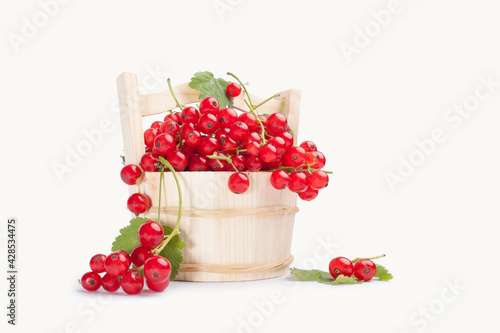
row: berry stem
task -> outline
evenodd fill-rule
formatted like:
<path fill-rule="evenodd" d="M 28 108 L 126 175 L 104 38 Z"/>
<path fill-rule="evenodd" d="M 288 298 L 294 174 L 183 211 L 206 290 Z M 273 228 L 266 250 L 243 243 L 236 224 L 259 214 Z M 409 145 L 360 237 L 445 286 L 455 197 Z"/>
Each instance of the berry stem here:
<path fill-rule="evenodd" d="M 369 257 L 365 258 L 364 257 L 360 258 L 356 258 L 353 260 L 352 261 L 353 264 L 359 261 L 364 260 L 366 259 L 371 260 L 382 258 L 386 256 L 387 255 L 383 254 L 378 256 L 373 257 Z"/>
<path fill-rule="evenodd" d="M 175 226 L 173 230 L 168 237 L 164 239 L 160 245 L 156 247 L 153 251 L 154 254 L 157 254 L 161 252 L 172 238 L 177 235 L 180 234 L 179 229 L 181 219 L 182 211 L 182 196 L 181 189 L 178 177 L 176 171 L 166 159 L 160 156 L 159 158 L 162 163 L 169 168 L 173 175 L 177 185 L 179 200 L 179 207 L 177 221 Z"/>
<path fill-rule="evenodd" d="M 256 105 L 252 105 L 254 110 L 271 100 L 275 98 L 281 96 L 278 94 L 276 94 L 268 98 Z"/>
<path fill-rule="evenodd" d="M 229 75 L 235 78 L 244 90 L 251 106 L 252 105 L 254 104 L 251 101 L 250 95 L 249 94 L 246 88 L 245 84 L 242 83 L 242 82 L 237 76 L 230 72 L 227 72 L 227 75 Z"/>
<path fill-rule="evenodd" d="M 165 167 L 162 167 L 161 170 L 160 176 L 159 193 L 159 198 L 158 213 L 158 217 L 157 222 L 160 223 L 161 211 L 161 199 L 162 187 L 162 183 Z"/>
<path fill-rule="evenodd" d="M 167 81 L 170 92 L 172 95 L 177 105 L 181 110 L 185 108 L 185 106 L 178 101 L 176 96 L 171 85 L 170 78 L 168 78 Z"/>
<path fill-rule="evenodd" d="M 138 186 L 138 193 L 141 193 L 140 185 L 142 181 L 143 176 L 145 175 L 145 171 L 142 171 L 141 175 L 139 177 L 136 182 L 136 183 Z"/>
<path fill-rule="evenodd" d="M 231 158 L 229 157 L 224 157 L 218 156 L 214 154 L 215 155 L 207 155 L 206 157 L 210 159 L 223 160 L 227 161 L 234 169 L 236 172 L 240 172 L 239 171 L 235 166 L 233 163 Z"/>

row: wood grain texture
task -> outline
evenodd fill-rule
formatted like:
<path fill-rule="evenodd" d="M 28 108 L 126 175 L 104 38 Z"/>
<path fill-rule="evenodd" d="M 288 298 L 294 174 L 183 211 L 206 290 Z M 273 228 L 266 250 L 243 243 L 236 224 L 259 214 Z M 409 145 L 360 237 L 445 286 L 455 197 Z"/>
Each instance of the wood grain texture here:
<path fill-rule="evenodd" d="M 291 257 L 291 247 L 294 219 L 294 215 L 298 210 L 296 206 L 297 195 L 287 190 L 278 191 L 272 187 L 269 181 L 270 172 L 249 172 L 250 188 L 245 194 L 236 195 L 229 191 L 227 182 L 231 172 L 178 172 L 183 196 L 183 209 L 184 213 L 180 226 L 181 236 L 187 244 L 183 252 L 186 270 L 180 272 L 176 279 L 190 281 L 240 281 L 264 279 L 282 276 L 288 272 L 287 266 Z M 139 95 L 136 75 L 131 73 L 123 73 L 117 79 L 123 137 L 126 163 L 138 164 L 145 151 L 143 135 L 142 117 L 162 113 L 177 107 L 169 89 L 157 94 Z M 141 184 L 141 192 L 151 197 L 153 207 L 143 215 L 157 221 L 157 208 L 159 204 L 162 209 L 161 224 L 174 226 L 177 218 L 178 204 L 178 192 L 173 176 L 169 171 L 164 174 L 161 204 L 158 196 L 160 174 L 147 172 Z M 257 109 L 260 114 L 282 112 L 287 116 L 289 125 L 296 138 L 298 133 L 300 90 L 291 89 L 282 92 L 276 97 Z M 280 268 L 255 272 L 219 273 L 195 270 L 200 265 L 208 265 L 212 267 L 232 265 L 243 266 L 262 265 L 267 266 L 277 262 L 284 262 L 285 266 L 276 266 Z M 173 87 L 174 92 L 181 103 L 188 104 L 199 102 L 198 92 L 190 88 L 187 82 Z M 241 111 L 249 111 L 243 100 L 246 96 L 244 92 L 234 100 L 235 108 Z M 252 102 L 256 105 L 266 99 L 251 95 Z M 129 186 L 131 194 L 136 190 L 136 186 Z"/>

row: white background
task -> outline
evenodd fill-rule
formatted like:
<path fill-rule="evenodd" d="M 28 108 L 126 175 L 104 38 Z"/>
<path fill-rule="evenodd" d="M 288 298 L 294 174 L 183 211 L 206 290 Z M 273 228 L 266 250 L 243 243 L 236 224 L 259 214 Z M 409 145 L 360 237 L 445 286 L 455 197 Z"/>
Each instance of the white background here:
<path fill-rule="evenodd" d="M 10 216 L 19 217 L 18 327 L 6 325 L 6 279 L 0 283 L 2 332 L 88 332 L 134 331 L 195 332 L 299 332 L 316 329 L 351 332 L 466 332 L 497 327 L 499 287 L 498 240 L 500 87 L 499 3 L 485 0 L 467 1 L 403 0 L 381 29 L 371 13 L 387 9 L 390 1 L 265 1 L 261 0 L 149 1 L 66 1 L 45 23 L 39 1 L 3 1 L 0 9 L 1 41 L 1 179 L 2 251 L 5 251 L 5 220 Z M 263 281 L 221 284 L 173 282 L 163 294 L 144 293 L 140 296 L 84 292 L 76 281 L 87 271 L 90 255 L 110 250 L 112 240 L 131 217 L 125 207 L 127 188 L 119 179 L 122 140 L 116 104 L 116 76 L 125 71 L 138 73 L 142 93 L 165 90 L 167 76 L 177 83 L 185 82 L 198 70 L 209 70 L 222 77 L 230 70 L 251 83 L 251 92 L 264 97 L 292 87 L 302 89 L 300 140 L 312 139 L 327 156 L 327 169 L 335 171 L 329 186 L 313 203 L 300 202 L 293 242 L 294 266 L 303 267 L 306 262 L 325 270 L 330 259 L 339 255 L 350 257 L 388 254 L 381 262 L 396 276 L 388 283 L 375 282 L 352 286 L 327 286 L 312 282 L 299 284 L 289 277 Z M 54 162 L 65 163 L 67 151 L 85 140 L 84 131 L 96 130 L 105 118 L 114 126 L 81 162 L 59 181 L 53 169 Z M 472 103 L 481 77 L 490 78 L 498 84 L 463 120 L 445 120 L 447 110 L 466 101 Z M 408 160 L 412 156 L 422 163 L 391 189 L 385 177 L 389 171 L 396 174 L 401 158 Z M 425 158 L 414 141 L 428 140 L 436 128 L 445 132 L 446 140 L 437 144 Z M 9 41 L 36 17 L 40 26 L 16 47 Z M 358 50 L 347 58 L 340 48 L 348 43 Z M 272 293 L 282 293 L 279 304 L 269 305 Z M 358 30 L 372 29 L 365 43 Z M 330 243 L 330 254 L 318 250 L 324 242 Z M 6 271 L 6 254 L 2 254 L 1 268 Z M 465 289 L 451 290 L 449 284 L 458 284 Z"/>

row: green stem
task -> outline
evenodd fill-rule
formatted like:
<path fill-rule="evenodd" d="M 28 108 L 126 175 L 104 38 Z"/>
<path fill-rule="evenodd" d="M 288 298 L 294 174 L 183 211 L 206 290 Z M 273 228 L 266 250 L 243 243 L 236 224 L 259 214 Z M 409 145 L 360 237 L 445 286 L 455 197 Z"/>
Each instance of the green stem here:
<path fill-rule="evenodd" d="M 264 126 L 258 115 L 252 107 L 250 103 L 245 100 L 244 100 L 250 111 L 255 117 L 261 128 L 261 132 L 260 135 L 262 140 L 262 144 L 264 144 L 268 141 L 265 138 L 265 131 Z"/>
<path fill-rule="evenodd" d="M 276 94 L 268 98 L 256 105 L 252 105 L 254 109 L 254 110 L 261 106 L 262 105 L 275 98 L 281 96 L 278 94 Z"/>
<path fill-rule="evenodd" d="M 136 183 L 138 186 L 138 193 L 141 193 L 140 186 L 140 185 L 145 174 L 145 171 L 143 171 L 140 176 L 137 180 Z"/>
<path fill-rule="evenodd" d="M 356 259 L 352 260 L 352 263 L 355 263 L 362 260 L 369 259 L 367 260 L 372 260 L 382 258 L 386 256 L 387 255 L 383 254 L 378 256 L 373 257 L 369 257 L 355 258 Z"/>
<path fill-rule="evenodd" d="M 160 161 L 166 166 L 167 166 L 172 173 L 176 182 L 177 187 L 178 191 L 179 200 L 178 215 L 176 224 L 172 232 L 167 238 L 163 240 L 161 244 L 152 251 L 156 254 L 161 252 L 172 238 L 177 235 L 180 234 L 179 230 L 182 212 L 182 196 L 181 189 L 178 177 L 176 171 L 166 159 L 160 156 Z"/>
<path fill-rule="evenodd" d="M 240 172 L 239 171 L 235 166 L 233 163 L 231 158 L 227 157 L 223 157 L 215 155 L 207 155 L 206 157 L 210 159 L 223 160 L 227 161 L 234 169 L 236 172 Z M 221 166 L 222 168 L 222 165 Z"/>
<path fill-rule="evenodd" d="M 230 72 L 227 72 L 227 75 L 229 75 L 235 78 L 238 82 L 243 88 L 245 92 L 247 97 L 250 104 L 251 105 L 253 105 L 253 102 L 252 104 L 250 96 L 246 88 L 245 84 L 242 83 L 242 82 L 237 76 Z"/>
<path fill-rule="evenodd" d="M 160 223 L 161 211 L 161 203 L 162 183 L 165 167 L 162 167 L 160 175 L 159 193 L 159 198 L 158 213 L 158 217 L 157 222 Z"/>
<path fill-rule="evenodd" d="M 172 95 L 175 101 L 177 106 L 181 109 L 183 109 L 186 107 L 178 101 L 171 85 L 170 78 L 168 78 L 167 81 L 170 92 Z"/>

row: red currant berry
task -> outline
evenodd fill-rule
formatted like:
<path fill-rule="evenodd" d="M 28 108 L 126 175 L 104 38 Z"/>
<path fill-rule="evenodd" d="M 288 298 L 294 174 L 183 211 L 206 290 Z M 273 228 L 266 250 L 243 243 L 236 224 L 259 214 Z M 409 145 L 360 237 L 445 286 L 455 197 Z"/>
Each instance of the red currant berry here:
<path fill-rule="evenodd" d="M 250 171 L 259 171 L 263 167 L 263 163 L 259 156 L 249 156 L 246 161 L 247 169 Z"/>
<path fill-rule="evenodd" d="M 236 97 L 240 95 L 242 90 L 242 87 L 237 83 L 232 82 L 234 83 L 228 83 L 226 90 L 228 95 L 232 97 Z"/>
<path fill-rule="evenodd" d="M 203 114 L 199 119 L 197 124 L 198 126 L 199 131 L 205 134 L 213 134 L 218 129 L 218 125 L 216 116 L 214 114 L 206 113 L 208 114 Z"/>
<path fill-rule="evenodd" d="M 157 171 L 158 170 L 157 165 L 159 161 L 159 155 L 155 153 L 145 153 L 142 157 L 140 163 L 140 165 L 144 171 L 151 172 Z"/>
<path fill-rule="evenodd" d="M 336 257 L 330 261 L 329 267 L 329 271 L 333 278 L 336 279 L 339 275 L 343 275 L 347 277 L 351 277 L 354 271 L 354 266 L 352 262 L 348 258 L 342 257 Z"/>
<path fill-rule="evenodd" d="M 109 292 L 113 292 L 117 291 L 120 287 L 120 283 L 121 277 L 114 277 L 109 274 L 105 274 L 102 278 L 102 285 L 103 289 Z"/>
<path fill-rule="evenodd" d="M 209 171 L 210 169 L 208 162 L 208 158 L 204 156 L 200 155 L 196 155 L 190 159 L 189 164 L 189 170 L 192 171 Z"/>
<path fill-rule="evenodd" d="M 273 135 L 279 135 L 285 131 L 287 123 L 287 119 L 286 118 L 283 114 L 279 113 L 273 113 L 267 118 L 266 125 L 267 128 L 269 133 Z"/>
<path fill-rule="evenodd" d="M 302 172 L 294 172 L 290 174 L 290 179 L 288 185 L 288 187 L 292 192 L 299 193 L 306 190 L 308 186 L 307 176 L 306 173 Z"/>
<path fill-rule="evenodd" d="M 248 145 L 248 143 L 252 142 L 256 142 L 260 144 L 262 142 L 262 138 L 260 136 L 257 132 L 251 132 L 246 138 L 241 141 L 242 146 L 244 147 Z"/>
<path fill-rule="evenodd" d="M 145 212 L 150 208 L 151 204 L 150 198 L 146 196 L 146 195 L 138 193 L 133 193 L 129 198 L 127 202 L 127 206 L 130 211 L 135 214 L 141 214 Z"/>
<path fill-rule="evenodd" d="M 177 134 L 180 128 L 179 124 L 175 121 L 171 120 L 164 122 L 162 126 L 160 128 L 160 132 L 169 134 L 173 137 L 175 137 Z"/>
<path fill-rule="evenodd" d="M 283 159 L 280 157 L 279 157 L 274 160 L 270 162 L 264 164 L 270 170 L 279 168 L 283 163 Z"/>
<path fill-rule="evenodd" d="M 240 121 L 236 121 L 231 127 L 229 136 L 234 140 L 242 140 L 246 138 L 249 134 L 250 133 L 247 124 L 244 123 Z"/>
<path fill-rule="evenodd" d="M 245 170 L 246 166 L 246 160 L 244 156 L 240 154 L 236 154 L 238 155 L 233 155 L 231 158 L 231 160 L 236 169 L 241 172 L 241 171 Z"/>
<path fill-rule="evenodd" d="M 305 148 L 303 149 L 307 152 L 316 151 L 317 149 L 317 148 L 316 144 L 311 141 L 305 141 L 300 144 L 300 147 Z"/>
<path fill-rule="evenodd" d="M 150 127 L 150 128 L 159 130 L 163 123 L 162 121 L 156 121 L 152 123 Z"/>
<path fill-rule="evenodd" d="M 259 155 L 260 151 L 260 144 L 254 141 L 250 141 L 246 146 L 247 153 L 252 156 L 256 156 Z"/>
<path fill-rule="evenodd" d="M 312 151 L 307 153 L 307 164 L 311 166 L 311 168 L 317 169 L 321 169 L 325 166 L 326 162 L 326 158 L 325 157 L 321 152 L 317 151 Z"/>
<path fill-rule="evenodd" d="M 232 154 L 235 153 L 237 148 L 238 148 L 238 144 L 236 141 L 229 137 L 225 135 L 221 135 L 219 139 L 220 145 L 220 150 L 223 151 L 228 154 Z"/>
<path fill-rule="evenodd" d="M 202 136 L 200 132 L 196 130 L 189 130 L 191 131 L 187 132 L 184 138 L 185 142 L 186 145 L 190 147 L 197 147 L 200 145 L 202 138 Z"/>
<path fill-rule="evenodd" d="M 282 154 L 285 150 L 286 148 L 286 144 L 285 140 L 281 137 L 279 136 L 278 136 L 271 138 L 268 142 L 268 144 L 270 144 L 274 146 L 276 148 L 277 152 L 278 155 Z"/>
<path fill-rule="evenodd" d="M 195 107 L 190 107 L 183 108 L 181 116 L 183 124 L 184 123 L 197 123 L 200 116 L 199 112 L 198 111 Z"/>
<path fill-rule="evenodd" d="M 169 261 L 165 258 L 161 256 L 154 256 L 149 258 L 144 265 L 144 274 L 147 280 L 154 283 L 160 283 L 165 281 L 170 278 L 171 270 L 171 265 Z"/>
<path fill-rule="evenodd" d="M 138 238 L 141 244 L 145 246 L 154 247 L 158 246 L 162 241 L 164 237 L 164 230 L 160 224 L 154 221 L 147 221 L 141 225 L 138 231 Z"/>
<path fill-rule="evenodd" d="M 236 194 L 241 194 L 247 191 L 250 185 L 248 176 L 244 173 L 240 172 L 235 172 L 237 173 L 234 173 L 229 177 L 228 184 L 230 191 Z"/>
<path fill-rule="evenodd" d="M 121 279 L 120 284 L 124 292 L 128 294 L 138 294 L 143 289 L 144 285 L 144 279 L 142 275 L 139 271 L 135 270 L 131 270 L 127 272 L 126 272 Z"/>
<path fill-rule="evenodd" d="M 225 127 L 229 128 L 232 124 L 238 120 L 238 115 L 236 111 L 234 109 L 230 108 L 225 108 L 220 111 L 217 115 L 220 127 Z"/>
<path fill-rule="evenodd" d="M 309 175 L 308 178 L 309 186 L 314 189 L 319 190 L 324 188 L 328 186 L 329 178 L 328 174 L 323 171 L 319 170 L 318 170 Z"/>
<path fill-rule="evenodd" d="M 168 286 L 170 281 L 170 279 L 167 279 L 167 280 L 163 282 L 157 283 L 152 282 L 147 279 L 146 278 L 146 283 L 148 287 L 151 291 L 160 292 L 164 291 Z"/>
<path fill-rule="evenodd" d="M 290 147 L 285 150 L 284 157 L 285 166 L 286 165 L 292 167 L 297 168 L 300 166 L 305 164 L 306 160 L 306 154 L 305 150 L 301 147 Z"/>
<path fill-rule="evenodd" d="M 279 135 L 279 136 L 285 140 L 285 148 L 287 148 L 293 145 L 293 136 L 288 132 L 284 132 Z"/>
<path fill-rule="evenodd" d="M 274 188 L 280 190 L 285 189 L 288 185 L 290 178 L 289 174 L 283 170 L 276 170 L 271 174 L 270 181 L 271 183 Z"/>
<path fill-rule="evenodd" d="M 224 160 L 213 159 L 209 159 L 208 163 L 211 170 L 216 171 L 223 171 L 227 170 L 228 166 L 228 162 Z M 222 157 L 228 157 L 223 153 L 217 153 L 217 156 Z"/>
<path fill-rule="evenodd" d="M 164 118 L 164 122 L 171 121 L 177 122 L 180 126 L 182 122 L 182 114 L 179 112 L 174 112 L 173 114 L 169 114 Z"/>
<path fill-rule="evenodd" d="M 94 291 L 98 290 L 101 286 L 102 282 L 101 278 L 98 273 L 92 271 L 84 274 L 81 279 L 81 284 L 83 288 L 89 291 Z"/>
<path fill-rule="evenodd" d="M 155 139 L 154 144 L 154 148 L 157 153 L 161 155 L 166 156 L 171 152 L 176 149 L 176 144 L 177 144 L 173 136 L 169 134 L 165 133 L 163 133 L 158 135 Z"/>
<path fill-rule="evenodd" d="M 117 251 L 108 255 L 105 261 L 105 269 L 107 273 L 114 277 L 119 277 L 123 275 L 127 271 L 129 267 L 131 262 L 130 257 L 125 251 Z"/>
<path fill-rule="evenodd" d="M 313 200 L 318 196 L 319 192 L 318 190 L 314 189 L 309 186 L 309 187 L 305 188 L 307 189 L 299 193 L 298 194 L 299 198 L 305 201 L 309 201 Z"/>
<path fill-rule="evenodd" d="M 185 153 L 180 150 L 175 150 L 170 153 L 169 153 L 167 157 L 167 161 L 169 161 L 174 170 L 178 171 L 182 171 L 187 167 L 188 163 L 188 159 Z"/>
<path fill-rule="evenodd" d="M 226 127 L 221 127 L 223 128 L 219 128 L 215 134 L 215 138 L 219 140 L 222 135 L 224 135 L 229 136 L 230 130 L 230 129 Z"/>
<path fill-rule="evenodd" d="M 197 154 L 197 150 L 195 148 L 194 148 L 186 145 L 182 146 L 180 150 L 185 154 L 188 160 Z"/>
<path fill-rule="evenodd" d="M 142 173 L 142 171 L 139 166 L 132 164 L 128 164 L 122 168 L 121 173 L 120 171 L 121 178 L 123 182 L 129 185 L 133 185 L 135 184 Z"/>
<path fill-rule="evenodd" d="M 148 259 L 153 256 L 153 254 L 150 246 L 147 246 L 140 244 L 133 249 L 130 255 L 132 264 L 137 267 L 143 266 L 147 259 Z"/>
<path fill-rule="evenodd" d="M 198 147 L 198 152 L 203 155 L 211 155 L 215 152 L 219 150 L 220 150 L 220 145 L 218 140 L 213 137 L 206 137 L 204 138 L 203 138 L 199 146 Z"/>
<path fill-rule="evenodd" d="M 264 126 L 266 126 L 268 117 L 264 115 L 258 115 L 258 117 Z"/>
<path fill-rule="evenodd" d="M 154 144 L 154 140 L 159 133 L 160 135 L 160 133 L 159 129 L 153 128 L 148 128 L 144 133 L 144 140 L 146 147 L 151 148 L 152 148 Z"/>
<path fill-rule="evenodd" d="M 260 149 L 260 153 L 259 155 L 262 161 L 268 163 L 266 162 L 271 162 L 275 160 L 278 156 L 276 147 L 268 143 L 265 143 Z"/>
<path fill-rule="evenodd" d="M 200 102 L 200 111 L 201 115 L 209 113 L 216 115 L 219 110 L 219 103 L 217 99 L 213 97 L 207 97 Z"/>
<path fill-rule="evenodd" d="M 92 271 L 98 273 L 100 273 L 105 272 L 104 263 L 106 259 L 106 256 L 103 254 L 95 254 L 91 259 L 89 264 Z"/>
<path fill-rule="evenodd" d="M 354 268 L 354 276 L 359 280 L 366 281 L 364 282 L 368 281 L 374 277 L 376 273 L 376 266 L 371 260 L 367 259 L 363 259 L 355 263 Z"/>
<path fill-rule="evenodd" d="M 249 112 L 244 112 L 239 116 L 238 120 L 244 123 L 248 126 L 249 131 L 252 132 L 257 129 L 257 128 L 259 125 L 257 119 L 253 113 Z"/>
<path fill-rule="evenodd" d="M 181 126 L 180 131 L 180 133 L 182 138 L 185 138 L 187 133 L 192 130 L 197 130 L 195 124 L 193 123 L 185 123 Z"/>

